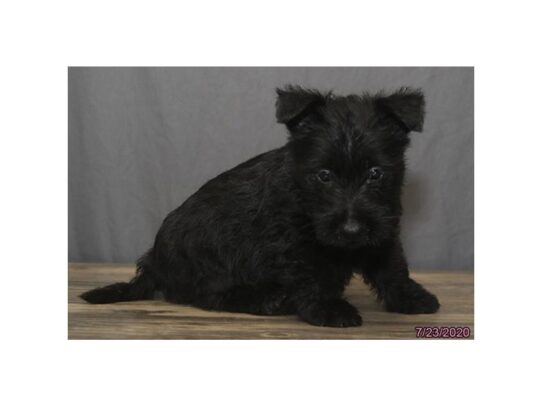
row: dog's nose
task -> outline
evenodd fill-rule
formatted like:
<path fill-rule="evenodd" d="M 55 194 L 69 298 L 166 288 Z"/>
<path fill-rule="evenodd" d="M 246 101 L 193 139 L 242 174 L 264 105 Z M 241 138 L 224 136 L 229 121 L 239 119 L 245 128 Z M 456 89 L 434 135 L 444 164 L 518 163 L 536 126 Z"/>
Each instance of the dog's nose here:
<path fill-rule="evenodd" d="M 353 220 L 348 220 L 344 225 L 343 227 L 343 231 L 347 234 L 353 234 L 357 233 L 360 229 L 360 227 L 359 223 Z"/>

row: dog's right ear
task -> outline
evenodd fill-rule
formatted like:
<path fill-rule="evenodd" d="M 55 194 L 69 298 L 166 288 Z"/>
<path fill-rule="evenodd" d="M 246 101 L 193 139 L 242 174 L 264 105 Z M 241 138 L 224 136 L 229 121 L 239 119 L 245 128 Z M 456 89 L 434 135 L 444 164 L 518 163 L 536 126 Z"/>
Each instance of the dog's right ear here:
<path fill-rule="evenodd" d="M 295 128 L 306 117 L 313 112 L 315 107 L 325 104 L 326 100 L 328 96 L 322 94 L 315 90 L 305 89 L 299 86 L 294 86 L 290 85 L 281 89 L 277 87 L 276 116 L 277 122 L 284 124 L 291 130 Z"/>

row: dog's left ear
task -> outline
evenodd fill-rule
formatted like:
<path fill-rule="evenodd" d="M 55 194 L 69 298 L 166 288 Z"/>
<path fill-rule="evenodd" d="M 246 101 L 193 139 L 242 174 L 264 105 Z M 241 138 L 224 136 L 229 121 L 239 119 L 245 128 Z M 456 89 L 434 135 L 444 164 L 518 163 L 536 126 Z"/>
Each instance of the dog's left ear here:
<path fill-rule="evenodd" d="M 425 114 L 425 99 L 421 89 L 401 88 L 396 92 L 388 96 L 376 98 L 377 105 L 387 113 L 393 116 L 401 122 L 405 126 L 406 130 L 411 131 L 422 132 Z"/>
<path fill-rule="evenodd" d="M 291 129 L 304 118 L 312 113 L 315 107 L 324 104 L 326 100 L 326 96 L 317 91 L 303 88 L 302 87 L 289 85 L 281 89 L 277 87 L 276 116 L 277 122 L 284 124 Z"/>

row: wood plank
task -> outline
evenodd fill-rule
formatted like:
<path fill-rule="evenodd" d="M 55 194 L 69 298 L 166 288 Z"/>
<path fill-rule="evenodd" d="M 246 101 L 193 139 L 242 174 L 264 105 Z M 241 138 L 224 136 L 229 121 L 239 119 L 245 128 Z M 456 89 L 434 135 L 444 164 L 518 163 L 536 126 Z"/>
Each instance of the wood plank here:
<path fill-rule="evenodd" d="M 457 271 L 412 272 L 413 277 L 439 297 L 441 308 L 438 313 L 430 315 L 405 315 L 385 312 L 364 283 L 357 277 L 353 279 L 345 295 L 360 311 L 365 323 L 361 327 L 345 328 L 316 327 L 306 324 L 294 316 L 258 316 L 243 314 L 205 311 L 189 306 L 183 306 L 156 300 L 99 305 L 87 304 L 77 296 L 89 289 L 119 281 L 127 281 L 134 275 L 135 265 L 71 263 L 69 267 L 68 302 L 68 339 L 415 339 L 415 326 L 468 326 L 474 338 L 474 288 L 473 273 Z"/>

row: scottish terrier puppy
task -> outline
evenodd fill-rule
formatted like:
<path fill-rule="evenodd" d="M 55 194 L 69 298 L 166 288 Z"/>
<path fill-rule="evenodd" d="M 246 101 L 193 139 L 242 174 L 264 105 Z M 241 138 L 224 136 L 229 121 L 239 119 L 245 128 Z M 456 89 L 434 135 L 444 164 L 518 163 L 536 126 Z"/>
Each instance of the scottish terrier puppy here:
<path fill-rule="evenodd" d="M 374 289 L 387 311 L 411 314 L 436 312 L 440 306 L 437 298 L 411 279 L 400 240 L 401 192 L 405 170 L 404 154 L 412 131 L 421 131 L 424 119 L 424 97 L 421 91 L 403 88 L 391 94 L 337 96 L 295 86 L 277 89 L 276 118 L 290 132 L 286 146 L 259 155 L 212 179 L 167 216 L 156 236 L 153 248 L 138 261 L 136 275 L 129 283 L 118 283 L 86 292 L 81 297 L 92 304 L 151 299 L 155 292 L 162 292 L 166 300 L 174 303 L 189 304 L 206 309 L 266 315 L 296 314 L 303 320 L 313 325 L 336 327 L 360 326 L 362 321 L 357 309 L 343 298 L 343 292 L 355 271 Z"/>

